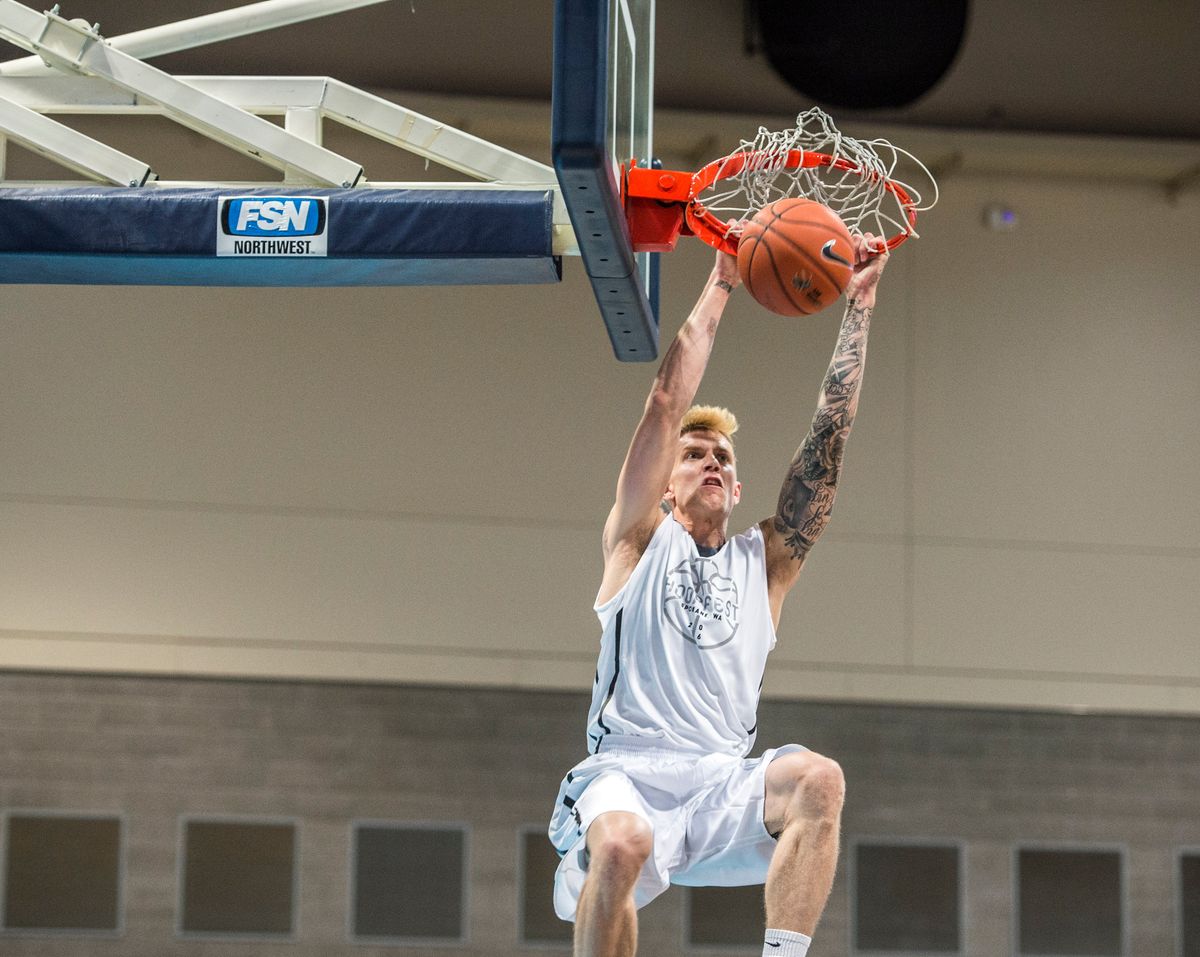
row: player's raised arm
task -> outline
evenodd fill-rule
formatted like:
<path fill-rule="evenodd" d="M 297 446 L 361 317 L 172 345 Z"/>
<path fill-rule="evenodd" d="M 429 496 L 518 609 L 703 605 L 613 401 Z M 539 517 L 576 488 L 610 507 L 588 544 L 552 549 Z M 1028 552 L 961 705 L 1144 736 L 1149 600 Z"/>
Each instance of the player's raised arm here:
<path fill-rule="evenodd" d="M 680 420 L 693 401 L 707 365 L 720 319 L 732 290 L 740 284 L 735 257 L 718 252 L 715 265 L 695 306 L 665 353 L 631 443 L 618 480 L 615 502 L 604 529 L 605 591 L 618 579 L 611 591 L 615 592 L 628 576 L 662 516 L 659 506 L 670 478 L 677 447 Z"/>
<path fill-rule="evenodd" d="M 856 414 L 866 355 L 867 340 L 875 299 L 876 285 L 889 257 L 886 249 L 873 253 L 874 236 L 853 236 L 856 266 L 846 290 L 847 304 L 835 350 L 822 389 L 811 427 L 792 461 L 782 487 L 775 515 L 761 523 L 767 544 L 768 579 L 773 614 L 777 621 L 784 596 L 796 581 L 808 553 L 827 526 L 834 503 L 847 440 Z"/>

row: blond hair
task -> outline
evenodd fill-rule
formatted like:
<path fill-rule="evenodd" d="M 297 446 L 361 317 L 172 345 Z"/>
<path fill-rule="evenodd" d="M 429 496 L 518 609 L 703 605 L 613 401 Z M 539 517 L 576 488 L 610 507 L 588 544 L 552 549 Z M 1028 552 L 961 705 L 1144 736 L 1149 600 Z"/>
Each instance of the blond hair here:
<path fill-rule="evenodd" d="M 732 442 L 732 436 L 738 429 L 738 423 L 734 414 L 725 407 L 696 405 L 686 412 L 680 423 L 680 436 L 696 431 L 703 430 L 716 432 L 724 436 Z"/>

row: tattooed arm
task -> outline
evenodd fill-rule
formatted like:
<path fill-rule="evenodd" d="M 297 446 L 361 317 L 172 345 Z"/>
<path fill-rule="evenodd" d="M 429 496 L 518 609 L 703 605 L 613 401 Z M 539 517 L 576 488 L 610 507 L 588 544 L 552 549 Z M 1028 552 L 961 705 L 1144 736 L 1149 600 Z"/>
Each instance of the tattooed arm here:
<path fill-rule="evenodd" d="M 846 291 L 847 305 L 833 357 L 825 378 L 811 428 L 793 459 L 783 484 L 775 515 L 761 523 L 767 547 L 766 556 L 771 610 L 777 624 L 785 595 L 796 582 L 807 555 L 828 524 L 836 494 L 846 443 L 856 414 L 866 354 L 867 341 L 878 281 L 888 259 L 888 251 L 872 252 L 870 246 L 875 237 L 855 237 L 856 268 Z"/>

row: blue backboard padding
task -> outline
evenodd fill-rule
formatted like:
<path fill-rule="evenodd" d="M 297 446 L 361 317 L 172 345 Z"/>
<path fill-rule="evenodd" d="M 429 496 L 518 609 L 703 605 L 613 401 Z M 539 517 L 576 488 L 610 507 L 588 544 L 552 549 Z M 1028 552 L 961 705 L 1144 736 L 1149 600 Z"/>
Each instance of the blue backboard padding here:
<path fill-rule="evenodd" d="M 12 284 L 255 287 L 299 287 L 544 284 L 561 280 L 560 260 L 556 257 L 490 258 L 350 258 L 262 258 L 234 259 L 205 256 L 159 256 L 148 254 L 109 255 L 104 254 L 0 253 L 0 283 Z"/>
<path fill-rule="evenodd" d="M 555 165 L 595 168 L 608 161 L 606 135 L 608 86 L 603 80 L 607 77 L 609 0 L 557 0 L 555 11 L 555 69 L 552 112 L 552 152 Z"/>
<path fill-rule="evenodd" d="M 550 190 L 360 189 L 231 188 L 143 189 L 87 186 L 54 188 L 0 188 L 0 282 L 267 286 L 514 283 L 555 282 L 559 277 L 559 260 L 553 254 L 553 195 Z M 218 198 L 230 196 L 328 196 L 328 255 L 324 257 L 217 257 L 216 252 Z"/>
<path fill-rule="evenodd" d="M 586 270 L 617 358 L 626 361 L 648 361 L 657 357 L 659 330 L 656 301 L 653 305 L 642 288 L 617 184 L 614 179 L 607 137 L 609 0 L 556 0 L 552 118 L 552 158 Z"/>

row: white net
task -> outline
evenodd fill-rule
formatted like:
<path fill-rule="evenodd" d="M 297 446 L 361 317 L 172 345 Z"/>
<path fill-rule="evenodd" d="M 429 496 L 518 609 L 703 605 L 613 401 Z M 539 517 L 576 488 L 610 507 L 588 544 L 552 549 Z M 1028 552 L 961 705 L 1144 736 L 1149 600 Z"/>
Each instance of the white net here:
<path fill-rule="evenodd" d="M 753 140 L 744 140 L 737 151 L 709 166 L 716 167 L 716 181 L 696 198 L 702 207 L 728 225 L 728 234 L 739 235 L 742 223 L 771 202 L 786 198 L 807 198 L 834 209 L 853 233 L 873 233 L 884 238 L 899 234 L 916 237 L 908 213 L 930 209 L 938 199 L 937 184 L 929 170 L 911 154 L 884 139 L 858 140 L 840 133 L 829 115 L 816 107 L 798 114 L 796 128 L 774 132 L 761 127 Z M 901 166 L 913 168 L 928 185 L 929 200 L 912 184 L 897 179 Z M 833 157 L 832 163 L 805 167 L 803 156 L 816 153 Z M 888 189 L 889 182 L 900 190 Z"/>

